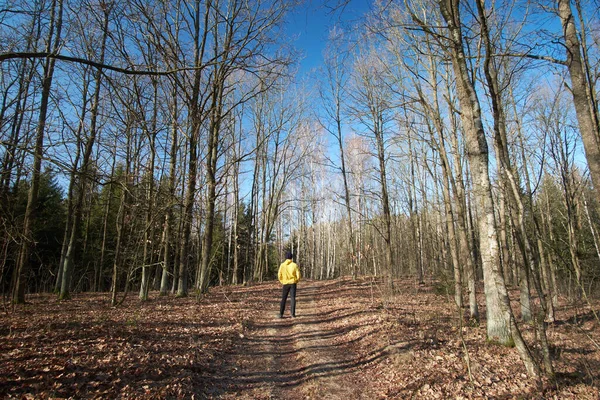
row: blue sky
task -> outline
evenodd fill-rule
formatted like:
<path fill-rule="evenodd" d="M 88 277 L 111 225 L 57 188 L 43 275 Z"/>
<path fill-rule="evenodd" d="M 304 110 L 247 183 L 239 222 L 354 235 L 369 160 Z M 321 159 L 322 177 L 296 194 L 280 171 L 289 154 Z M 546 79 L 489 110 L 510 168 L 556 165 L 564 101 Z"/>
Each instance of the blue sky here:
<path fill-rule="evenodd" d="M 351 24 L 359 19 L 371 8 L 372 0 L 328 0 L 322 1 L 312 0 L 308 0 L 300 7 L 289 16 L 289 23 L 286 29 L 288 35 L 295 38 L 295 47 L 302 50 L 305 56 L 300 63 L 300 74 L 304 75 L 320 65 L 322 60 L 322 52 L 325 47 L 329 30 L 337 23 L 341 22 Z M 333 10 L 334 7 L 344 2 L 345 6 Z"/>

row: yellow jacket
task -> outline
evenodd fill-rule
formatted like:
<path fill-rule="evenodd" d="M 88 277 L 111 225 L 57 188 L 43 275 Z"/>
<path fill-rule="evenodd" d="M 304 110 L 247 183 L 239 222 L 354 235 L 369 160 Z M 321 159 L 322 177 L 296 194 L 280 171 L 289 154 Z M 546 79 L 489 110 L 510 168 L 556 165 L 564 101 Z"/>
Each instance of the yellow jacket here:
<path fill-rule="evenodd" d="M 298 265 L 291 260 L 287 258 L 279 267 L 278 277 L 279 281 L 283 284 L 293 284 L 298 282 L 301 277 Z"/>

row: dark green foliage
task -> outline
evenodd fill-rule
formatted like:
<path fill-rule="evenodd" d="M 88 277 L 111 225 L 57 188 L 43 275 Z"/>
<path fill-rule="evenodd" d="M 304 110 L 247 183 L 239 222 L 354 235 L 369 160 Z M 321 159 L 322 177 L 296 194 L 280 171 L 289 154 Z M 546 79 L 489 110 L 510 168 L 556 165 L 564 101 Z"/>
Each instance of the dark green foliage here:
<path fill-rule="evenodd" d="M 545 176 L 536 199 L 536 206 L 539 219 L 543 226 L 544 243 L 556 267 L 558 288 L 561 293 L 574 293 L 575 275 L 571 260 L 567 226 L 568 212 L 566 208 L 560 183 L 550 176 Z M 599 288 L 595 282 L 598 280 L 598 258 L 589 221 L 598 221 L 598 207 L 593 190 L 589 187 L 582 185 L 580 194 L 573 200 L 575 204 L 572 216 L 575 222 L 578 247 L 576 251 L 582 270 L 582 278 L 584 287 L 589 294 L 596 295 Z M 588 210 L 590 214 L 590 219 L 588 219 L 583 201 L 582 192 L 588 203 Z"/>
<path fill-rule="evenodd" d="M 83 255 L 82 265 L 89 266 L 89 270 L 98 271 L 94 273 L 94 279 L 98 281 L 98 291 L 108 290 L 110 286 L 110 270 L 112 267 L 114 252 L 111 250 L 115 248 L 116 238 L 116 224 L 118 208 L 122 189 L 119 184 L 110 183 L 109 184 L 98 187 L 90 193 L 90 205 L 89 220 L 83 223 L 88 227 L 86 232 L 88 239 L 86 251 Z M 103 260 L 101 256 L 103 240 L 105 241 L 105 254 Z M 93 287 L 91 279 L 87 284 Z M 104 238 L 105 230 L 105 221 L 106 223 L 106 238 Z"/>
<path fill-rule="evenodd" d="M 216 214 L 216 221 L 213 232 L 213 248 L 211 256 L 211 261 L 213 264 L 212 273 L 210 279 L 210 284 L 214 285 L 231 282 L 234 265 L 234 244 L 232 237 L 231 249 L 229 249 L 229 227 L 221 212 Z M 252 269 L 252 263 L 254 260 L 254 251 L 251 240 L 252 227 L 251 223 L 252 219 L 249 208 L 242 202 L 238 214 L 237 239 L 238 253 L 238 282 L 244 282 L 243 276 L 244 272 Z M 273 246 L 269 246 L 269 267 L 272 270 L 277 262 L 277 255 Z M 272 274 L 270 270 L 270 278 Z"/>
<path fill-rule="evenodd" d="M 212 265 L 211 270 L 211 274 L 209 278 L 209 285 L 217 285 L 226 281 L 229 274 L 227 258 L 228 240 L 227 231 L 225 225 L 224 216 L 220 211 L 215 214 L 215 221 L 213 229 L 213 243 L 210 257 L 210 261 Z"/>
<path fill-rule="evenodd" d="M 62 190 L 58 182 L 56 175 L 51 169 L 47 169 L 40 177 L 39 199 L 32 230 L 35 242 L 30 257 L 32 267 L 29 272 L 27 287 L 28 292 L 51 291 L 54 280 L 54 275 L 58 269 L 66 217 L 66 213 Z M 21 229 L 25 212 L 29 187 L 29 181 L 22 181 L 16 191 L 14 202 L 7 204 L 10 213 L 13 217 L 15 232 Z M 11 271 L 14 267 L 18 252 L 18 247 L 15 242 L 11 248 L 12 255 L 7 260 L 7 269 Z"/>

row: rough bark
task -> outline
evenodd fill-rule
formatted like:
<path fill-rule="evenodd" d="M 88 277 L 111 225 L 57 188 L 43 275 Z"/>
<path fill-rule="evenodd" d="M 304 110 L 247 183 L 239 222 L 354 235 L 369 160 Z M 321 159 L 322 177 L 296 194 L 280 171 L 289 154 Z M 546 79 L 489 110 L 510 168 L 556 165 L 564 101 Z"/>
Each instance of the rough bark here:
<path fill-rule="evenodd" d="M 469 161 L 473 183 L 473 191 L 478 207 L 478 223 L 487 310 L 487 332 L 489 340 L 508 345 L 514 344 L 511 332 L 510 319 L 501 301 L 499 291 L 505 283 L 499 269 L 499 254 L 496 224 L 494 213 L 489 172 L 489 158 L 487 142 L 482 122 L 480 105 L 472 82 L 469 76 L 462 40 L 461 25 L 458 0 L 440 1 L 440 8 L 449 28 L 450 38 L 448 51 L 451 58 L 456 80 L 457 89 L 461 110 L 461 118 L 466 137 L 467 156 Z"/>
<path fill-rule="evenodd" d="M 582 56 L 582 50 L 571 7 L 571 0 L 558 0 L 558 12 L 562 25 L 567 57 L 567 63 L 571 84 L 570 88 L 572 95 L 580 131 L 585 151 L 590 174 L 598 199 L 600 199 L 600 127 L 597 115 L 597 105 L 591 95 L 594 91 L 593 83 L 589 81 L 586 71 L 589 67 Z"/>

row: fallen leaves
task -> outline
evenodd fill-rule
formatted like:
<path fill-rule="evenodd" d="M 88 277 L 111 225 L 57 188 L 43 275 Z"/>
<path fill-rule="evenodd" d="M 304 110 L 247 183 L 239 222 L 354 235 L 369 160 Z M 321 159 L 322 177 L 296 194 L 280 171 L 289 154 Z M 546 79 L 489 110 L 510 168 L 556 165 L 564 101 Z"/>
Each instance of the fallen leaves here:
<path fill-rule="evenodd" d="M 278 283 L 270 282 L 262 285 L 215 288 L 200 300 L 156 296 L 150 301 L 141 303 L 131 295 L 120 308 L 109 308 L 106 294 L 82 294 L 67 302 L 58 302 L 49 295 L 31 296 L 30 303 L 13 313 L 0 315 L 0 398 L 261 398 L 264 389 L 278 386 L 282 379 L 279 371 L 271 371 L 273 354 L 255 352 L 256 349 L 277 348 L 278 332 L 271 318 L 276 311 L 279 293 Z M 597 384 L 600 380 L 600 350 L 593 344 L 600 342 L 600 331 L 592 320 L 570 321 L 575 311 L 563 306 L 557 313 L 557 323 L 549 327 L 548 334 L 553 351 L 558 387 L 547 381 L 543 393 L 526 377 L 522 363 L 514 349 L 491 345 L 486 342 L 485 326 L 457 328 L 454 305 L 424 288 L 416 294 L 410 291 L 411 284 L 398 283 L 399 294 L 385 299 L 372 298 L 371 281 L 339 279 L 334 281 L 305 282 L 318 306 L 315 315 L 302 315 L 302 306 L 308 295 L 299 287 L 298 319 L 293 322 L 306 329 L 288 332 L 290 341 L 319 335 L 319 351 L 289 353 L 288 358 L 299 366 L 296 379 L 278 391 L 279 395 L 292 397 L 304 384 L 313 398 L 326 396 L 301 377 L 315 370 L 324 377 L 323 365 L 336 365 L 330 372 L 341 386 L 356 388 L 363 398 L 571 398 L 594 399 L 600 397 Z M 465 340 L 474 380 L 469 380 L 460 333 Z M 356 360 L 352 363 L 336 362 L 348 353 Z M 534 342 L 532 329 L 524 329 L 528 343 Z"/>

